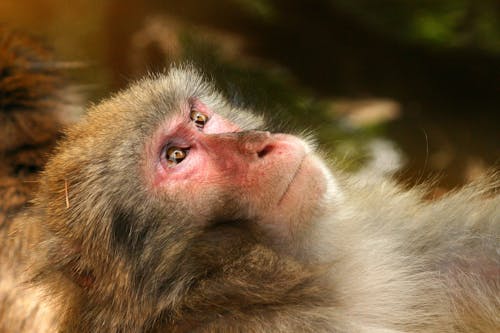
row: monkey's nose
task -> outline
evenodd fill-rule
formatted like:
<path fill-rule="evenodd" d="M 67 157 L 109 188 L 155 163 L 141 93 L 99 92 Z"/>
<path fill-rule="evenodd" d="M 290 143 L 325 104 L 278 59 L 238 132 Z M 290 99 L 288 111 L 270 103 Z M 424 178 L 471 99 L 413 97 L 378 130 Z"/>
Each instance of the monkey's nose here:
<path fill-rule="evenodd" d="M 241 132 L 242 138 L 241 137 L 242 142 L 241 147 L 242 151 L 247 154 L 256 154 L 260 158 L 262 158 L 270 152 L 273 148 L 273 142 L 272 137 L 270 132 L 266 131 L 247 131 L 245 132 Z"/>

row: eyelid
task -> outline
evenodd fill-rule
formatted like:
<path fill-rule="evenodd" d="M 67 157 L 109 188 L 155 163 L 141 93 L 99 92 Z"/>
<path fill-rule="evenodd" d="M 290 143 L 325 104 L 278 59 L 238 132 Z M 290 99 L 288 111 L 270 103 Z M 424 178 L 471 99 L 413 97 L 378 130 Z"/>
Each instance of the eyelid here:
<path fill-rule="evenodd" d="M 165 156 L 166 151 L 171 148 L 173 147 L 177 147 L 181 149 L 191 149 L 192 144 L 187 141 L 189 140 L 186 140 L 178 138 L 172 138 L 167 140 L 166 141 L 166 142 L 161 148 L 159 152 L 160 156 L 161 157 Z"/>

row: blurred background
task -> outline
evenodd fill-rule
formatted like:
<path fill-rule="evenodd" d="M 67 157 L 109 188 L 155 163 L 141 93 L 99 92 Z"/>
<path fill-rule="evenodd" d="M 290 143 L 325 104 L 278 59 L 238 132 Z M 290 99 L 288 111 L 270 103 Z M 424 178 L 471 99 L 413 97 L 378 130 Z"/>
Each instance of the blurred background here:
<path fill-rule="evenodd" d="M 277 126 L 315 132 L 321 145 L 346 170 L 362 170 L 371 159 L 371 165 L 388 171 L 395 165 L 404 163 L 397 176 L 408 187 L 431 179 L 436 182 L 431 196 L 437 196 L 452 188 L 479 177 L 492 167 L 498 168 L 500 156 L 500 1 L 496 0 L 233 0 L 157 0 L 143 1 L 121 0 L 0 0 L 0 24 L 35 35 L 53 48 L 58 60 L 86 64 L 67 70 L 71 79 L 83 93 L 88 104 L 94 103 L 149 71 L 165 70 L 171 63 L 189 60 L 196 63 L 213 78 L 229 98 L 239 105 L 253 107 L 266 114 Z"/>

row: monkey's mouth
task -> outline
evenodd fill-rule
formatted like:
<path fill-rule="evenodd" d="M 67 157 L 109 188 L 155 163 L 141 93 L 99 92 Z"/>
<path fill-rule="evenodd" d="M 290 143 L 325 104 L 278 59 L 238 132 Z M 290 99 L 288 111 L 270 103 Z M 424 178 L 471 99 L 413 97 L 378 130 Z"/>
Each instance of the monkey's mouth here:
<path fill-rule="evenodd" d="M 303 156 L 298 164 L 298 165 L 292 176 L 289 181 L 278 202 L 277 205 L 280 206 L 287 195 L 295 180 L 300 172 L 302 168 L 306 157 L 304 156 Z"/>

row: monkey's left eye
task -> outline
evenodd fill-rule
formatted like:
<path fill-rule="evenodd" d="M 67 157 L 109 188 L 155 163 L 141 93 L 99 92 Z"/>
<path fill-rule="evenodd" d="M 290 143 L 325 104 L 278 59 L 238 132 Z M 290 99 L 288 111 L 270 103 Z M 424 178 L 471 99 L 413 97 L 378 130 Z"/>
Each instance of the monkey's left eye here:
<path fill-rule="evenodd" d="M 188 149 L 172 146 L 174 147 L 171 147 L 167 148 L 165 155 L 166 160 L 168 166 L 174 166 L 178 164 L 183 161 L 186 157 L 188 153 Z"/>
<path fill-rule="evenodd" d="M 208 116 L 200 112 L 195 109 L 192 109 L 190 115 L 191 120 L 193 121 L 198 128 L 203 128 L 207 122 L 208 122 L 209 118 Z"/>

